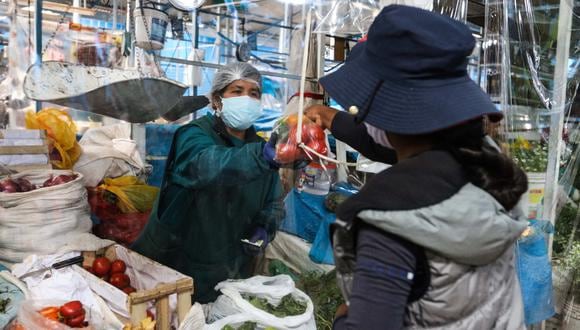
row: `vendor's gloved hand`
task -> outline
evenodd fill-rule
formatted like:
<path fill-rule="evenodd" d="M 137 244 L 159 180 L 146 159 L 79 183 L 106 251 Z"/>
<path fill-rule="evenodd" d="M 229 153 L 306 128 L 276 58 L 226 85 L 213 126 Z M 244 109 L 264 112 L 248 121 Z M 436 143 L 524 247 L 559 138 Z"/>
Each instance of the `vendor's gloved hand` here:
<path fill-rule="evenodd" d="M 257 227 L 252 235 L 248 240 L 253 243 L 260 241 L 262 241 L 261 246 L 256 246 L 242 242 L 243 248 L 245 254 L 251 256 L 256 256 L 264 252 L 269 242 L 269 238 L 266 230 L 262 227 Z"/>
<path fill-rule="evenodd" d="M 279 163 L 277 163 L 274 159 L 276 155 L 277 134 L 274 132 L 271 136 L 267 143 L 265 144 L 263 149 L 263 153 L 262 153 L 264 158 L 268 163 L 272 169 L 278 169 L 281 167 Z"/>
<path fill-rule="evenodd" d="M 263 157 L 268 163 L 272 169 L 288 168 L 297 169 L 301 169 L 307 166 L 311 161 L 305 160 L 298 160 L 294 162 L 287 164 L 281 164 L 275 161 L 276 151 L 276 145 L 278 138 L 277 133 L 273 132 L 268 142 L 264 145 L 263 152 Z"/>

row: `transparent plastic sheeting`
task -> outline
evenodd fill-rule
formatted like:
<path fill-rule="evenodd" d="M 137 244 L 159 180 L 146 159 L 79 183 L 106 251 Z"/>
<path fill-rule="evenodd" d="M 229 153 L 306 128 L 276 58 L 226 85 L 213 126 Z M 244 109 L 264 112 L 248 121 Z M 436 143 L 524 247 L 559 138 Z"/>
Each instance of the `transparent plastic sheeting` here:
<path fill-rule="evenodd" d="M 313 1 L 312 4 L 315 10 L 318 22 L 315 31 L 317 33 L 322 33 L 334 36 L 344 36 L 361 35 L 365 34 L 376 16 L 384 6 L 395 4 L 405 5 L 435 11 L 462 21 L 465 21 L 467 17 L 467 1 L 443 0 L 348 0 L 344 1 Z"/>
<path fill-rule="evenodd" d="M 548 155 L 554 154 L 548 147 L 551 115 L 563 110 L 564 126 L 559 183 L 564 196 L 571 193 L 578 169 L 579 145 L 578 121 L 574 118 L 580 117 L 577 94 L 580 78 L 579 68 L 580 62 L 580 18 L 578 14 L 578 6 L 568 0 L 561 2 L 572 10 L 572 21 L 566 85 L 555 81 L 556 57 L 560 3 L 539 3 L 528 0 L 516 0 L 494 1 L 486 1 L 486 28 L 481 46 L 483 55 L 482 72 L 482 86 L 507 116 L 497 133 L 505 139 L 505 146 L 520 165 L 528 172 L 547 172 Z M 555 96 L 566 91 L 565 104 L 557 104 Z M 558 210 L 565 204 L 561 202 L 558 205 Z"/>
<path fill-rule="evenodd" d="M 42 108 L 56 105 L 66 108 L 86 111 L 74 118 L 86 122 L 101 121 L 101 115 L 136 123 L 145 122 L 157 119 L 172 108 L 180 99 L 186 89 L 185 84 L 166 77 L 154 51 L 147 49 L 125 47 L 127 39 L 123 31 L 95 28 L 111 20 L 110 16 L 96 14 L 80 22 L 73 19 L 73 14 L 68 12 L 54 12 L 46 10 L 43 12 L 42 45 L 35 45 L 35 30 L 34 13 L 12 0 L 9 48 L 9 78 L 2 82 L 4 97 L 9 97 L 10 126 L 23 127 L 24 110 L 33 110 L 35 100 L 43 102 Z M 152 31 L 164 30 L 141 17 L 137 17 L 134 23 L 143 23 Z M 161 40 L 153 33 L 149 35 L 131 35 L 132 40 Z M 36 46 L 41 50 L 43 64 L 37 64 Z"/>

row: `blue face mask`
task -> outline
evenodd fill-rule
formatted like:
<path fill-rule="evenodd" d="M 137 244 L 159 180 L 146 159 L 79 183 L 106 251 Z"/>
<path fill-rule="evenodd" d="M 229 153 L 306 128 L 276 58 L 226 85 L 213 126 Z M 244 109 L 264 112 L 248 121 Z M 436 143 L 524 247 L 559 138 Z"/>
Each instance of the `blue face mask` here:
<path fill-rule="evenodd" d="M 242 96 L 238 97 L 222 98 L 222 107 L 220 115 L 226 126 L 238 130 L 245 130 L 252 126 L 262 113 L 262 106 L 260 101 L 248 96 Z"/>

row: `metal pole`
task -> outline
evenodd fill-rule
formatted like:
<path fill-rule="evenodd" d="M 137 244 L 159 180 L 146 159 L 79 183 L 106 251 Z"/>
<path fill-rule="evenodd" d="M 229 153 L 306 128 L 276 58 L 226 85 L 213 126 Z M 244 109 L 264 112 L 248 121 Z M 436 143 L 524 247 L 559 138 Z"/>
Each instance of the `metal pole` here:
<path fill-rule="evenodd" d="M 117 1 L 119 0 L 113 0 L 113 9 L 112 16 L 113 14 L 112 30 L 117 30 L 117 16 L 118 12 L 117 11 L 118 3 Z"/>
<path fill-rule="evenodd" d="M 199 25 L 198 23 L 199 15 L 197 10 L 194 10 L 192 14 L 193 34 L 191 37 L 193 44 L 193 51 L 197 52 L 199 45 Z M 190 120 L 195 120 L 198 116 L 197 111 L 196 111 L 191 115 L 190 116 Z M 197 86 L 193 85 L 193 91 L 192 91 L 194 96 L 197 96 L 198 90 Z M 193 74 L 192 75 L 192 84 L 194 80 Z M 202 74 L 203 76 L 203 71 Z M 195 57 L 195 53 L 194 54 Z"/>
<path fill-rule="evenodd" d="M 125 28 L 128 33 L 129 38 L 131 38 L 130 52 L 127 63 L 129 68 L 133 68 L 135 65 L 135 40 L 133 40 L 135 35 L 131 22 L 132 22 L 132 0 L 127 0 L 126 17 L 126 19 Z"/>
<path fill-rule="evenodd" d="M 292 33 L 287 31 L 283 28 L 280 28 L 279 41 L 279 45 L 278 49 L 279 53 L 283 53 L 290 54 L 290 39 Z M 291 25 L 292 6 L 288 3 L 284 3 L 284 20 L 283 22 L 285 26 Z M 289 97 L 289 85 L 288 81 L 285 81 L 285 86 L 283 92 L 283 97 L 284 107 Z"/>
<path fill-rule="evenodd" d="M 284 53 L 286 49 L 287 36 L 287 32 L 285 28 L 280 28 L 278 47 L 280 53 Z M 284 26 L 288 26 L 289 25 L 290 15 L 290 4 L 286 2 L 285 4 L 284 2 L 284 15 L 283 22 Z"/>
<path fill-rule="evenodd" d="M 73 15 L 72 22 L 75 23 L 80 23 L 80 14 L 76 12 L 74 12 Z M 76 7 L 80 7 L 80 0 L 73 0 L 73 6 Z"/>
<path fill-rule="evenodd" d="M 224 67 L 224 65 L 213 63 L 203 62 L 199 61 L 195 61 L 177 58 L 173 58 L 160 56 L 157 58 L 161 61 L 180 64 L 184 64 L 198 66 L 215 69 L 219 69 Z M 296 80 L 300 80 L 301 79 L 299 75 L 287 74 L 278 72 L 266 71 L 260 70 L 260 73 L 265 76 L 284 78 Z M 306 80 L 309 81 L 318 81 L 311 77 L 307 77 Z"/>
<path fill-rule="evenodd" d="M 557 47 L 556 56 L 556 63 L 554 76 L 553 99 L 551 110 L 551 122 L 550 126 L 548 166 L 546 176 L 546 182 L 542 218 L 550 220 L 553 225 L 555 223 L 559 182 L 558 177 L 560 164 L 561 148 L 563 144 L 562 136 L 563 132 L 566 106 L 566 92 L 571 33 L 572 16 L 573 11 L 568 0 L 560 0 Z M 550 236 L 549 247 L 550 256 L 552 252 L 552 236 Z"/>
<path fill-rule="evenodd" d="M 42 0 L 36 0 L 35 5 L 35 48 L 36 56 L 35 63 L 39 66 L 42 62 L 42 50 L 43 46 L 42 41 L 42 22 L 43 20 L 42 15 L 42 11 L 43 5 Z M 38 101 L 34 103 L 36 112 L 40 111 L 42 107 L 42 102 Z M 58 25 L 56 28 L 58 29 Z"/>

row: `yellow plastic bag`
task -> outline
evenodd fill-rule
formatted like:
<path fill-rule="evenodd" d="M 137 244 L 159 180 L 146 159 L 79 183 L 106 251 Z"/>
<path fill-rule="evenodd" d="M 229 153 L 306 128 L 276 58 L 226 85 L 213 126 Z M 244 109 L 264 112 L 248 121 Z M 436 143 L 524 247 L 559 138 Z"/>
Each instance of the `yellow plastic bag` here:
<path fill-rule="evenodd" d="M 104 184 L 100 185 L 99 188 L 110 192 L 117 197 L 117 205 L 123 213 L 130 213 L 147 212 L 152 208 L 159 191 L 159 188 L 145 184 L 136 177 L 132 176 L 122 176 L 124 177 L 112 178 L 104 178 Z"/>
<path fill-rule="evenodd" d="M 71 169 L 80 156 L 81 152 L 80 146 L 76 140 L 77 127 L 71 117 L 63 110 L 52 108 L 46 108 L 37 113 L 30 111 L 26 113 L 26 127 L 29 129 L 37 129 L 46 130 L 49 139 L 51 143 L 51 148 L 50 157 L 52 165 L 60 169 Z"/>

